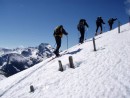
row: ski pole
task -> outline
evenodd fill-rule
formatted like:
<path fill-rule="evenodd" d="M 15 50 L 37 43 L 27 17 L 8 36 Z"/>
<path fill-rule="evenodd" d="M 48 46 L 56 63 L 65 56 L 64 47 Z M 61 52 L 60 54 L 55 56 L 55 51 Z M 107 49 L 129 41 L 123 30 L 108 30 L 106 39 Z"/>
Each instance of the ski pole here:
<path fill-rule="evenodd" d="M 79 44 L 80 35 L 78 31 L 77 33 L 78 38 L 78 42 Z"/>
<path fill-rule="evenodd" d="M 56 42 L 54 45 L 55 48 L 56 44 Z"/>
<path fill-rule="evenodd" d="M 105 29 L 105 25 L 103 25 L 104 33 L 106 30 Z"/>
<path fill-rule="evenodd" d="M 67 51 L 68 49 L 68 34 L 67 36 Z"/>
<path fill-rule="evenodd" d="M 87 33 L 88 29 L 87 27 L 85 34 L 85 40 L 87 40 Z"/>
<path fill-rule="evenodd" d="M 129 17 L 129 24 L 130 22 L 130 15 Z"/>

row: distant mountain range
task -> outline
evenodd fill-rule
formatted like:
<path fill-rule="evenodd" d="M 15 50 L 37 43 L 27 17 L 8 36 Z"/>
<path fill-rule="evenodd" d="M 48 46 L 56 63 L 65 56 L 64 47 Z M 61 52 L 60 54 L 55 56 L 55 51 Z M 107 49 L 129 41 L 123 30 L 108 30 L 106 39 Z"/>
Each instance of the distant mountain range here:
<path fill-rule="evenodd" d="M 4 78 L 5 77 L 3 76 L 8 77 L 19 72 L 28 68 L 46 59 L 47 58 L 51 57 L 53 54 L 53 50 L 55 50 L 51 47 L 52 46 L 46 43 L 41 43 L 39 46 L 35 47 L 22 48 L 10 49 L 0 48 L 0 79 Z"/>

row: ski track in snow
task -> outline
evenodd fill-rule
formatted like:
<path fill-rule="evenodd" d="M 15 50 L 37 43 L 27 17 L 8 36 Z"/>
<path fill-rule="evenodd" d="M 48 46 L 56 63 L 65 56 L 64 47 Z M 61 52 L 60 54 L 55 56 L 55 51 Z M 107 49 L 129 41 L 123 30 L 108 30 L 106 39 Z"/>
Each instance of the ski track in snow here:
<path fill-rule="evenodd" d="M 22 76 L 24 77 L 19 78 L 17 82 L 16 82 L 5 90 L 3 93 L 0 93 L 0 97 L 4 95 L 6 93 L 11 89 L 17 85 L 21 83 L 20 82 L 24 81 L 25 79 L 32 75 L 38 70 L 45 66 L 46 64 L 50 62 L 50 59 L 52 59 L 51 57 L 49 60 L 45 61 L 41 62 L 43 63 L 37 64 L 38 65 L 41 65 L 37 67 L 27 73 L 27 75 Z M 36 66 L 36 65 L 35 65 L 35 66 Z"/>
<path fill-rule="evenodd" d="M 96 45 L 97 51 L 95 52 L 93 51 L 93 47 L 92 40 L 90 39 L 86 41 L 86 43 L 79 45 L 77 45 L 69 49 L 67 53 L 61 57 L 55 59 L 47 63 L 48 60 L 36 65 L 32 68 L 29 69 L 9 78 L 4 80 L 0 82 L 0 87 L 2 87 L 2 89 L 0 89 L 1 97 L 2 98 L 130 98 L 130 55 L 127 54 L 130 53 L 130 40 L 126 40 L 126 36 L 129 37 L 129 33 L 130 29 L 129 28 L 127 29 L 123 29 L 120 34 L 117 34 L 117 29 L 113 29 L 112 34 L 111 31 L 96 37 Z M 74 69 L 69 68 L 68 56 L 73 56 L 74 62 L 74 64 L 76 68 Z M 58 71 L 58 60 L 61 60 L 65 71 L 63 72 Z M 30 85 L 34 85 L 35 91 L 34 93 L 29 93 L 29 87 Z M 5 81 L 9 81 L 8 84 L 4 84 Z M 110 32 L 112 36 L 108 36 Z"/>

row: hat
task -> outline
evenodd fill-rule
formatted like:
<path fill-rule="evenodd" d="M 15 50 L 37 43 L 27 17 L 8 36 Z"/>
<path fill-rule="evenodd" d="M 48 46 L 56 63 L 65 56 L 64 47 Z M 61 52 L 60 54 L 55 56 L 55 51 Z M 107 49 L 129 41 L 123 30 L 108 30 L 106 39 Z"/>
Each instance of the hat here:
<path fill-rule="evenodd" d="M 63 25 L 58 26 L 61 28 L 63 28 Z"/>

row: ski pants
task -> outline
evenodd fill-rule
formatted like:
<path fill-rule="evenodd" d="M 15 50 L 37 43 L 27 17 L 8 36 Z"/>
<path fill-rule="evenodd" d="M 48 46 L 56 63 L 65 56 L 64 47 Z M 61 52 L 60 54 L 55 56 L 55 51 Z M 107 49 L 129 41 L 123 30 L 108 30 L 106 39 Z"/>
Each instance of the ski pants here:
<path fill-rule="evenodd" d="M 83 43 L 84 40 L 85 30 L 80 30 L 80 36 L 81 34 L 79 41 L 79 43 Z"/>
<path fill-rule="evenodd" d="M 99 33 L 102 33 L 102 24 L 97 24 L 96 34 L 100 26 L 101 32 Z"/>
<path fill-rule="evenodd" d="M 59 36 L 55 36 L 56 45 L 57 45 L 55 50 L 56 54 L 59 54 L 59 50 L 61 46 L 61 37 Z"/>
<path fill-rule="evenodd" d="M 110 30 L 112 30 L 112 25 L 114 24 L 110 23 L 109 22 Z"/>

